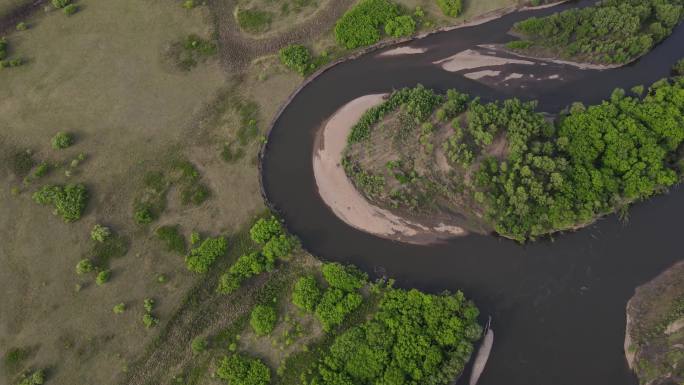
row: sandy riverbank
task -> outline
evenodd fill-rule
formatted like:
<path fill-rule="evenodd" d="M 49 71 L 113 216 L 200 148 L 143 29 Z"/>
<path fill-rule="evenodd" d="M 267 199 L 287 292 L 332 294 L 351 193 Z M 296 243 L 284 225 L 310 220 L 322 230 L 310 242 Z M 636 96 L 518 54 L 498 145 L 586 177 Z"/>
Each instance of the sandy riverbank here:
<path fill-rule="evenodd" d="M 445 71 L 454 72 L 477 69 L 482 67 L 501 66 L 509 64 L 534 65 L 535 63 L 529 60 L 525 60 L 487 55 L 471 49 L 467 49 L 449 57 L 435 62 L 433 64 L 441 65 L 441 66 Z"/>
<path fill-rule="evenodd" d="M 366 110 L 382 102 L 386 94 L 375 94 L 363 96 L 353 100 L 342 107 L 325 123 L 317 135 L 313 158 L 314 174 L 319 194 L 328 207 L 341 219 L 349 225 L 360 230 L 379 236 L 411 243 L 426 243 L 465 234 L 462 228 L 441 223 L 431 227 L 404 219 L 387 210 L 371 204 L 355 187 L 346 174 L 341 164 L 341 159 L 347 143 L 347 139 L 352 127 L 360 118 Z"/>

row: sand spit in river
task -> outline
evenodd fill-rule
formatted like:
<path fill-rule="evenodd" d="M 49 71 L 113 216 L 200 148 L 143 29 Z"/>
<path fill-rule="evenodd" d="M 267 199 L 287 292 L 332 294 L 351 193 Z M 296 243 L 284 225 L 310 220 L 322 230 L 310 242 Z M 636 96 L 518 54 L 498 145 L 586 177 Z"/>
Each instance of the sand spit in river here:
<path fill-rule="evenodd" d="M 346 223 L 358 229 L 375 235 L 413 243 L 423 243 L 441 238 L 447 238 L 466 233 L 461 227 L 441 225 L 430 227 L 404 219 L 389 211 L 373 205 L 357 190 L 346 174 L 341 164 L 341 159 L 347 143 L 347 139 L 352 127 L 360 118 L 366 110 L 382 102 L 386 94 L 375 94 L 360 97 L 351 101 L 337 111 L 324 125 L 317 135 L 313 161 L 314 175 L 320 196 L 336 215 Z"/>

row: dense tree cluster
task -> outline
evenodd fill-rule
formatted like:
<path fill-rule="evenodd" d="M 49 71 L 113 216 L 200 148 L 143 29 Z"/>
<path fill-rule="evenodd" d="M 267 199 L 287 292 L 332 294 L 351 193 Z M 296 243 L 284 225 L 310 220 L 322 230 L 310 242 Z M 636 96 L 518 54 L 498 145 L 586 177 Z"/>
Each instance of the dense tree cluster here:
<path fill-rule="evenodd" d="M 386 34 L 394 37 L 407 36 L 413 34 L 416 28 L 416 23 L 412 16 L 408 15 L 401 15 L 401 10 L 395 3 L 390 0 L 361 0 L 344 14 L 337 22 L 335 28 L 335 38 L 338 43 L 348 49 L 356 48 L 371 45 L 379 41 L 381 37 L 381 29 L 384 25 Z"/>
<path fill-rule="evenodd" d="M 684 16 L 684 0 L 604 0 L 591 7 L 572 9 L 541 18 L 534 17 L 518 23 L 513 27 L 515 31 L 525 36 L 527 44 L 514 43 L 511 48 L 524 49 L 537 46 L 567 58 L 610 64 L 621 64 L 626 63 L 649 51 L 653 46 L 671 34 L 674 28 Z"/>
<path fill-rule="evenodd" d="M 273 331 L 277 320 L 277 313 L 275 308 L 271 306 L 265 305 L 257 305 L 252 311 L 250 317 L 250 325 L 254 331 L 257 335 L 262 336 L 269 334 Z"/>
<path fill-rule="evenodd" d="M 269 368 L 260 360 L 256 358 L 252 358 L 239 354 L 235 354 L 223 358 L 219 363 L 216 373 L 217 377 L 225 381 L 230 385 L 268 385 L 271 380 L 271 374 Z"/>
<path fill-rule="evenodd" d="M 292 302 L 297 306 L 302 309 L 310 312 L 314 311 L 321 298 L 322 294 L 321 290 L 314 276 L 309 275 L 300 278 L 296 283 L 292 295 Z"/>
<path fill-rule="evenodd" d="M 62 217 L 65 222 L 71 222 L 79 220 L 85 208 L 88 198 L 88 194 L 84 185 L 80 184 L 69 184 L 64 186 L 60 185 L 45 185 L 33 194 L 33 200 L 42 205 L 53 205 L 56 213 Z"/>
<path fill-rule="evenodd" d="M 226 253 L 228 245 L 226 238 L 222 237 L 210 238 L 205 239 L 198 247 L 191 250 L 185 259 L 186 265 L 189 270 L 199 273 L 206 273 L 218 257 L 222 256 Z"/>
<path fill-rule="evenodd" d="M 393 288 L 385 288 L 378 310 L 371 319 L 350 329 L 338 336 L 319 362 L 316 370 L 308 381 L 309 385 L 358 385 L 367 384 L 390 385 L 429 385 L 446 384 L 454 380 L 461 373 L 473 350 L 472 343 L 480 338 L 481 329 L 476 320 L 479 312 L 473 304 L 466 300 L 461 292 L 455 294 L 431 295 L 414 290 L 407 291 Z"/>

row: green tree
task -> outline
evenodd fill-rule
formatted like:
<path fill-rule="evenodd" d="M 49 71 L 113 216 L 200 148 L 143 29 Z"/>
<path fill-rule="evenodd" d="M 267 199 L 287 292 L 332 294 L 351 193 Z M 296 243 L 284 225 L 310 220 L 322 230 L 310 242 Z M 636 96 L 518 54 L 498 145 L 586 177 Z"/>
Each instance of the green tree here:
<path fill-rule="evenodd" d="M 223 358 L 220 362 L 216 372 L 217 377 L 225 381 L 231 385 L 266 385 L 270 383 L 271 379 L 271 374 L 269 368 L 258 359 L 249 357 L 239 354 L 235 354 Z"/>
<path fill-rule="evenodd" d="M 462 9 L 462 0 L 437 0 L 438 5 L 444 14 L 448 16 L 455 17 L 461 13 Z"/>
<path fill-rule="evenodd" d="M 394 37 L 403 37 L 412 35 L 416 29 L 416 23 L 414 19 L 409 15 L 401 15 L 387 21 L 385 25 L 385 31 L 387 35 Z"/>
<path fill-rule="evenodd" d="M 323 275 L 325 279 L 331 287 L 342 289 L 343 291 L 352 292 L 362 287 L 366 283 L 367 275 L 351 265 L 345 266 L 338 263 L 325 263 L 322 268 Z"/>
<path fill-rule="evenodd" d="M 63 132 L 58 132 L 52 139 L 51 143 L 53 148 L 57 150 L 66 149 L 64 148 L 70 147 L 73 143 L 73 138 L 71 134 Z"/>
<path fill-rule="evenodd" d="M 255 333 L 260 336 L 266 335 L 271 333 L 275 326 L 277 319 L 277 313 L 275 309 L 271 306 L 261 305 L 257 305 L 251 312 L 250 320 L 250 324 Z"/>
<path fill-rule="evenodd" d="M 109 270 L 103 270 L 98 273 L 96 277 L 96 284 L 100 286 L 106 284 L 104 283 L 108 282 L 111 276 L 111 271 Z"/>
<path fill-rule="evenodd" d="M 93 271 L 94 267 L 92 263 L 93 262 L 88 259 L 82 259 L 77 263 L 76 268 L 76 273 L 80 275 L 82 275 Z"/>
<path fill-rule="evenodd" d="M 312 58 L 311 54 L 308 48 L 302 45 L 292 44 L 280 50 L 279 55 L 281 62 L 287 67 L 297 72 L 304 76 L 309 69 Z"/>
<path fill-rule="evenodd" d="M 269 218 L 262 218 L 256 221 L 250 230 L 250 235 L 253 241 L 259 244 L 264 244 L 274 237 L 284 234 L 282 227 L 278 219 L 273 216 Z"/>
<path fill-rule="evenodd" d="M 320 300 L 322 295 L 321 290 L 315 278 L 311 275 L 301 277 L 296 283 L 292 295 L 292 302 L 299 307 L 310 312 L 314 311 Z"/>
<path fill-rule="evenodd" d="M 189 270 L 199 273 L 206 273 L 210 267 L 218 257 L 222 256 L 226 253 L 228 245 L 227 244 L 227 240 L 223 237 L 218 237 L 214 238 L 207 238 L 201 243 L 199 247 L 192 249 L 185 259 L 186 265 Z"/>
<path fill-rule="evenodd" d="M 103 226 L 99 224 L 96 224 L 91 231 L 91 239 L 97 242 L 101 243 L 106 241 L 111 235 L 111 230 L 107 227 Z"/>

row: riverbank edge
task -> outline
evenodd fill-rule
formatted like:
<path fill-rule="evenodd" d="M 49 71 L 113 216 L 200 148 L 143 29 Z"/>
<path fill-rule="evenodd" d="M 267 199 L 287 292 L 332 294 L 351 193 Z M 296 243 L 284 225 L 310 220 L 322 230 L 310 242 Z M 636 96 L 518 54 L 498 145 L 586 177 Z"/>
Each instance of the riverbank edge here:
<path fill-rule="evenodd" d="M 536 7 L 518 5 L 506 7 L 491 11 L 477 16 L 469 20 L 464 20 L 459 23 L 403 38 L 385 40 L 359 50 L 326 65 L 304 79 L 300 84 L 282 104 L 273 117 L 264 135 L 266 139 L 259 149 L 257 157 L 260 193 L 266 206 L 274 213 L 281 214 L 279 208 L 268 199 L 264 183 L 263 162 L 266 150 L 273 128 L 285 110 L 296 96 L 307 86 L 321 75 L 335 67 L 348 61 L 354 60 L 360 57 L 382 49 L 422 39 L 429 36 L 440 33 L 483 24 L 516 12 L 530 11 L 549 8 L 563 4 L 572 0 L 562 0 L 554 3 L 541 5 Z M 290 230 L 285 222 L 286 229 Z"/>
<path fill-rule="evenodd" d="M 638 373 L 636 369 L 638 362 L 639 351 L 637 346 L 631 348 L 633 342 L 632 333 L 632 329 L 637 320 L 635 312 L 640 305 L 639 302 L 644 301 L 643 297 L 648 297 L 651 291 L 660 286 L 667 285 L 670 281 L 677 280 L 677 273 L 684 270 L 684 260 L 675 263 L 671 266 L 667 268 L 652 279 L 635 288 L 633 296 L 628 301 L 625 307 L 626 320 L 625 329 L 624 348 L 625 356 L 628 366 L 638 377 Z"/>

